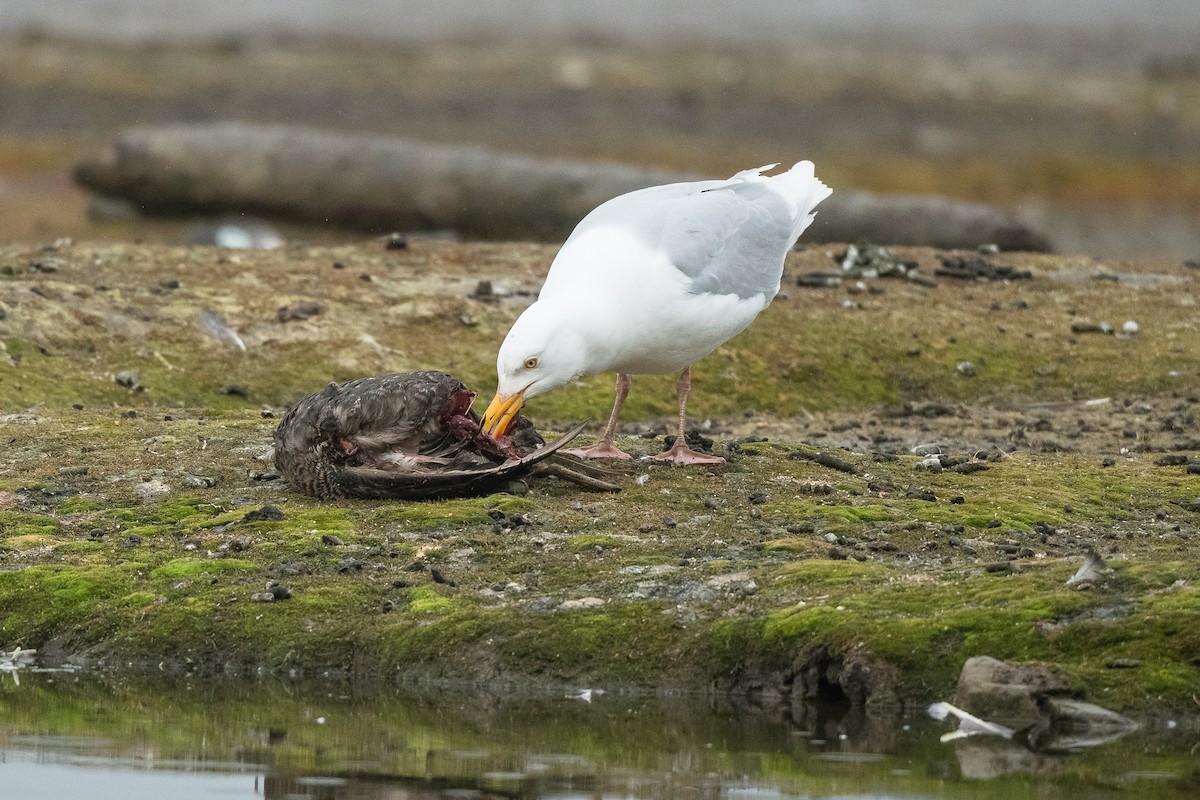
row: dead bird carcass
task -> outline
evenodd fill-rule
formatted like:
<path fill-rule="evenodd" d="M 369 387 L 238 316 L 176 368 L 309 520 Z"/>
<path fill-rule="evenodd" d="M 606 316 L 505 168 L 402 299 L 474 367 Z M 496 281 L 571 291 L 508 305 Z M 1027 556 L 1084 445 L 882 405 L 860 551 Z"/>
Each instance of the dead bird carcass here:
<path fill-rule="evenodd" d="M 378 375 L 326 386 L 322 391 L 305 396 L 292 407 L 274 432 L 276 469 L 296 488 L 317 498 L 430 499 L 481 494 L 501 490 L 514 479 L 531 474 L 553 474 L 593 490 L 614 491 L 620 487 L 602 479 L 597 469 L 556 452 L 581 431 L 582 422 L 548 446 L 527 418 L 519 416 L 510 433 L 496 441 L 481 431 L 479 415 L 470 409 L 475 393 L 451 375 L 436 370 Z"/>

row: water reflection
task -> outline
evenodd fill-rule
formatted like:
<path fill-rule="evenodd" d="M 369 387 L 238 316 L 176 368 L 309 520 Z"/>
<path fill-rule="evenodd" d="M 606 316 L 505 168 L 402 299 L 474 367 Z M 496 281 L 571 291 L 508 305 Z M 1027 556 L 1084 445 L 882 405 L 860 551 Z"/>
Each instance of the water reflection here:
<path fill-rule="evenodd" d="M 122 800 L 226 797 L 339 800 L 473 800 L 480 797 L 550 800 L 717 799 L 994 797 L 999 786 L 1012 795 L 1057 798 L 1136 796 L 1140 788 L 1158 797 L 1193 797 L 1198 786 L 1186 733 L 1164 740 L 1140 733 L 1129 742 L 1073 756 L 1035 754 L 1011 742 L 965 740 L 946 746 L 937 741 L 945 726 L 923 719 L 907 720 L 848 706 L 738 707 L 721 698 L 596 694 L 590 704 L 561 693 L 474 692 L 461 689 L 415 691 L 334 683 L 233 682 L 215 684 L 25 672 L 20 683 L 0 683 L 0 776 L 6 797 L 116 797 Z"/>

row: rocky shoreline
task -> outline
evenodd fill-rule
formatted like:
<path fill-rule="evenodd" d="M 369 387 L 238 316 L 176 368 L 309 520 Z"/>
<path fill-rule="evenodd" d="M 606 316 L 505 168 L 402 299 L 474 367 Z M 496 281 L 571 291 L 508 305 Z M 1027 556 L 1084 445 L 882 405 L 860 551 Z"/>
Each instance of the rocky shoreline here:
<path fill-rule="evenodd" d="M 370 243 L 340 247 L 292 247 L 260 252 L 77 243 L 0 247 L 0 423 L 6 443 L 0 491 L 0 648 L 37 648 L 41 655 L 204 672 L 346 673 L 385 679 L 503 681 L 731 691 L 788 702 L 831 697 L 869 704 L 915 703 L 946 694 L 971 655 L 1052 665 L 1105 706 L 1121 709 L 1189 704 L 1198 680 L 1200 485 L 1197 475 L 1200 354 L 1193 306 L 1200 273 L 1179 261 L 1104 262 L 1041 254 L 983 255 L 1013 270 L 993 279 L 934 274 L 950 258 L 958 271 L 976 254 L 900 249 L 926 281 L 851 274 L 815 287 L 800 276 L 841 270 L 845 247 L 809 248 L 789 260 L 785 293 L 752 329 L 700 365 L 694 400 L 698 428 L 730 462 L 720 469 L 672 469 L 637 461 L 617 469 L 619 495 L 591 494 L 550 478 L 483 498 L 423 503 L 311 500 L 289 489 L 272 469 L 270 435 L 289 402 L 327 382 L 395 369 L 441 368 L 488 393 L 496 343 L 535 289 L 554 249 L 535 244 Z M 660 450 L 673 403 L 668 379 L 636 380 L 622 446 L 640 456 Z M 526 412 L 550 431 L 606 411 L 609 378 L 602 376 L 533 403 Z M 1105 564 L 1088 582 L 1067 583 L 1094 550 Z"/>

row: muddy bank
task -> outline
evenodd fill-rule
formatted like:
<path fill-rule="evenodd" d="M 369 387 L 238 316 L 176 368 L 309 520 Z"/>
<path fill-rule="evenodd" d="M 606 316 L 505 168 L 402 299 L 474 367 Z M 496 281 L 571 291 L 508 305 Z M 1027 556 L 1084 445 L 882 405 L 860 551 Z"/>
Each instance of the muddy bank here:
<path fill-rule="evenodd" d="M 734 689 L 785 702 L 821 694 L 887 704 L 947 693 L 969 655 L 1052 664 L 1111 708 L 1190 702 L 1198 676 L 1200 485 L 1197 481 L 1200 338 L 1195 335 L 1196 268 L 1174 261 L 1108 262 L 1030 254 L 983 256 L 1002 280 L 957 278 L 979 254 L 902 249 L 921 279 L 860 277 L 800 286 L 800 276 L 837 270 L 841 247 L 811 247 L 789 259 L 785 294 L 747 332 L 697 367 L 692 405 L 698 427 L 730 461 L 722 469 L 674 469 L 638 462 L 617 468 L 620 495 L 585 494 L 553 480 L 531 482 L 523 492 L 433 503 L 317 502 L 289 490 L 272 469 L 269 435 L 289 402 L 329 381 L 395 369 L 441 368 L 489 394 L 495 348 L 550 263 L 551 246 L 370 241 L 345 248 L 293 247 L 262 253 L 86 243 L 0 248 L 0 401 L 5 449 L 0 458 L 0 646 L 36 647 L 49 654 L 204 671 L 348 672 L 366 676 Z M 621 447 L 639 456 L 659 451 L 673 407 L 672 378 L 634 379 Z M 526 412 L 546 430 L 607 413 L 612 378 L 599 376 L 532 402 Z M 1085 589 L 1067 583 L 1093 548 L 1108 565 Z"/>

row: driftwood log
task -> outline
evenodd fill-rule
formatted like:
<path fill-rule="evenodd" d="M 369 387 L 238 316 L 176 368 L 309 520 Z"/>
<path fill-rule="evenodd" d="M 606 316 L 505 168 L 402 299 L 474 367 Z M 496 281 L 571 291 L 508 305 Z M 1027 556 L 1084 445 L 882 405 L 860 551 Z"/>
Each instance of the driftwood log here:
<path fill-rule="evenodd" d="M 100 195 L 126 200 L 147 216 L 249 213 L 273 218 L 378 231 L 453 230 L 468 238 L 562 241 L 588 211 L 613 196 L 650 185 L 698 178 L 694 175 L 627 166 L 500 153 L 480 146 L 442 145 L 398 138 L 235 123 L 136 128 L 122 136 L 111 151 L 76 166 L 76 180 Z M 855 241 L 954 248 L 990 243 L 1009 250 L 1046 250 L 1048 239 L 998 208 L 928 196 L 879 196 L 859 191 L 835 189 L 804 238 L 809 241 Z"/>

